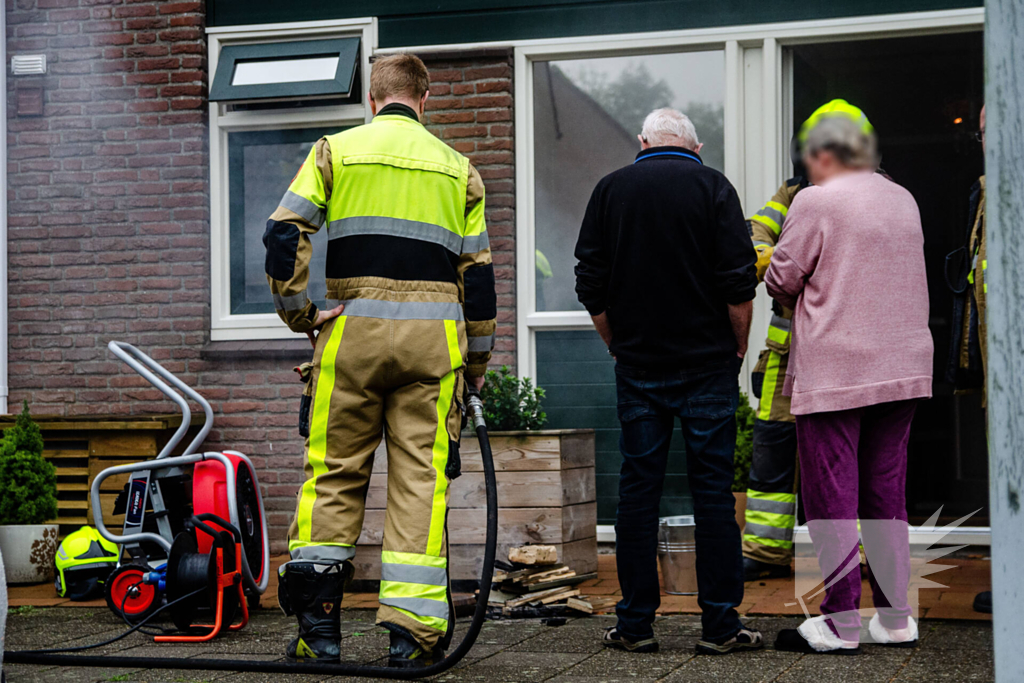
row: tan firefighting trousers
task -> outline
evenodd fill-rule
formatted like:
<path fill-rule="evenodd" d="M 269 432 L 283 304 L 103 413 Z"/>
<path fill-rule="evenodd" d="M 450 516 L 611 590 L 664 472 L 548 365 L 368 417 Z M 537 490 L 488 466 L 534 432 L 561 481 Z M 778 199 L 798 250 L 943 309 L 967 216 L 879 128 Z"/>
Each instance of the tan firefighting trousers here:
<path fill-rule="evenodd" d="M 432 650 L 449 629 L 449 612 L 446 522 L 449 480 L 445 474 L 450 454 L 457 459 L 463 385 L 463 360 L 467 352 L 467 339 L 456 286 L 448 283 L 383 280 L 377 277 L 345 280 L 348 290 L 328 293 L 346 303 L 345 313 L 324 325 L 317 340 L 312 381 L 313 398 L 305 461 L 306 481 L 299 492 L 296 515 L 289 531 L 289 548 L 294 560 L 341 560 L 353 557 L 364 519 L 364 507 L 376 448 L 385 437 L 388 455 L 388 488 L 378 621 L 403 627 L 424 647 Z"/>

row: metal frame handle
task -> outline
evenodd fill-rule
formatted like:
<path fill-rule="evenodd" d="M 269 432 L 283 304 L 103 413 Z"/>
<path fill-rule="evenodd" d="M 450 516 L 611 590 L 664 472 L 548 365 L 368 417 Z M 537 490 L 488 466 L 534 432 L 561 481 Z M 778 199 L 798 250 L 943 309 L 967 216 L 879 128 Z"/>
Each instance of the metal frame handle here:
<path fill-rule="evenodd" d="M 178 405 L 182 412 L 182 423 L 168 442 L 156 457 L 160 459 L 167 457 L 184 437 L 191 423 L 191 412 L 188 404 L 182 394 L 200 405 L 205 413 L 205 422 L 196 436 L 185 449 L 183 455 L 194 453 L 207 436 L 212 428 L 214 416 L 212 408 L 208 401 L 195 390 L 139 349 L 128 343 L 113 340 L 108 343 L 108 349 L 150 383 Z M 181 394 L 169 387 L 166 382 L 172 384 Z"/>
<path fill-rule="evenodd" d="M 92 504 L 94 523 L 100 535 L 107 540 L 122 545 L 148 541 L 156 543 L 169 553 L 172 543 L 158 534 L 147 532 L 124 535 L 113 535 L 104 525 L 100 489 L 103 481 L 111 475 L 192 465 L 204 460 L 217 460 L 225 467 L 226 479 L 226 496 L 228 503 L 230 524 L 239 529 L 234 464 L 224 453 L 208 452 L 190 454 L 166 458 L 158 464 L 154 460 L 106 468 L 97 474 L 92 484 L 90 493 Z M 261 582 L 256 583 L 244 553 L 242 557 L 243 579 L 247 586 L 261 594 L 265 591 L 269 580 L 269 533 L 259 483 L 251 460 L 240 452 L 228 451 L 232 455 L 239 456 L 250 469 L 258 501 L 264 550 Z"/>
<path fill-rule="evenodd" d="M 123 535 L 114 535 L 106 527 L 104 523 L 100 488 L 103 481 L 113 475 L 165 468 L 169 467 L 190 465 L 205 459 L 204 454 L 191 454 L 166 459 L 157 466 L 154 461 L 148 461 L 111 467 L 104 469 L 97 474 L 92 483 L 90 493 L 94 520 L 93 521 L 99 534 L 108 541 L 122 545 L 147 541 L 155 543 L 161 546 L 168 553 L 172 545 L 170 541 L 157 534 L 145 532 Z M 233 480 L 228 480 L 229 493 L 233 491 Z"/>

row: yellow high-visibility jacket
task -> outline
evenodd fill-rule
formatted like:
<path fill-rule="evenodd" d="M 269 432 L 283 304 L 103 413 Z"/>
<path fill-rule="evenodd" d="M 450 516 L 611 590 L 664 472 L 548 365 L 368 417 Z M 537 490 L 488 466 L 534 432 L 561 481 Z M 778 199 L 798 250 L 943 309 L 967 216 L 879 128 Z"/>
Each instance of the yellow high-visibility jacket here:
<path fill-rule="evenodd" d="M 326 225 L 329 235 L 326 276 L 328 306 L 346 303 L 345 315 L 403 319 L 437 319 L 465 321 L 468 339 L 467 373 L 476 377 L 484 373 L 492 351 L 496 325 L 495 279 L 484 215 L 484 184 L 467 158 L 447 146 L 424 128 L 410 108 L 388 105 L 371 123 L 324 137 L 315 144 L 268 223 L 263 242 L 267 249 L 266 271 L 279 317 L 296 333 L 312 328 L 318 309 L 307 297 L 311 251 L 310 235 Z M 365 299 L 342 301 L 341 294 L 356 280 L 363 286 L 369 277 L 383 289 L 397 281 L 418 281 L 426 283 L 421 300 L 396 302 Z M 431 301 L 430 290 L 437 290 L 440 282 L 457 286 L 459 302 Z"/>

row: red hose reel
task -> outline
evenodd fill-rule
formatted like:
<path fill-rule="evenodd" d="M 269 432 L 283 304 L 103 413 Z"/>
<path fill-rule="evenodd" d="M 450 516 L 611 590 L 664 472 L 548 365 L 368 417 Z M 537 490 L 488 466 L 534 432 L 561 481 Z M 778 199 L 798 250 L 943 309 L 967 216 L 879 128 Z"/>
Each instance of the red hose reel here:
<path fill-rule="evenodd" d="M 117 568 L 108 579 L 107 602 L 110 609 L 131 623 L 142 621 L 160 607 L 166 597 L 174 624 L 186 635 L 156 636 L 156 642 L 204 642 L 217 636 L 223 629 L 236 630 L 246 626 L 250 606 L 258 605 L 259 595 L 245 592 L 243 563 L 247 562 L 253 573 L 253 583 L 261 584 L 266 570 L 264 532 L 264 524 L 255 475 L 247 458 L 228 450 L 222 454 L 230 462 L 234 480 L 234 499 L 229 494 L 228 467 L 219 459 L 200 460 L 194 463 L 191 482 L 193 515 L 190 520 L 190 529 L 175 536 L 168 552 L 166 564 L 154 568 L 142 562 L 126 563 Z M 213 623 L 204 625 L 193 624 L 198 613 L 205 608 L 212 616 Z M 235 506 L 237 526 L 230 523 L 232 499 Z M 196 629 L 204 629 L 204 633 L 195 636 Z M 233 623 L 240 612 L 240 623 Z"/>
<path fill-rule="evenodd" d="M 235 491 L 238 525 L 244 551 L 255 582 L 261 583 L 264 564 L 262 555 L 270 550 L 263 547 L 261 508 L 256 490 L 255 477 L 246 459 L 231 451 L 225 451 L 224 455 L 233 462 L 235 473 Z M 227 491 L 227 479 L 224 465 L 216 460 L 207 460 L 195 464 L 192 477 L 193 509 L 195 515 L 211 514 L 224 519 L 231 519 Z M 197 530 L 198 552 L 209 553 L 213 540 L 210 534 Z M 218 524 L 210 523 L 213 528 L 223 530 Z"/>
<path fill-rule="evenodd" d="M 217 637 L 225 626 L 228 630 L 240 630 L 248 623 L 249 613 L 243 586 L 242 563 L 242 541 L 240 531 L 224 519 L 214 514 L 199 514 L 190 518 L 197 535 L 205 534 L 209 540 L 208 552 L 202 552 L 191 533 L 183 532 L 177 535 L 170 551 L 164 580 L 172 620 L 177 628 L 188 635 L 163 635 L 154 637 L 154 642 L 205 642 Z M 213 624 L 194 624 L 195 618 L 204 606 L 213 613 Z M 195 629 L 204 629 L 205 633 L 195 634 Z M 235 616 L 241 611 L 240 619 L 236 624 Z"/>

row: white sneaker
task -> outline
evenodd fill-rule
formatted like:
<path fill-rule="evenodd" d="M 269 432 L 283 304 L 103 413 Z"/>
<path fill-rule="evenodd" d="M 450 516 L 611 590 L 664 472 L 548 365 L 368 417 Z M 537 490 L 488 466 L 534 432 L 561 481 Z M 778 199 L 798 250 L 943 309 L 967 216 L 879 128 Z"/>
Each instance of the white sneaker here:
<path fill-rule="evenodd" d="M 829 626 L 826 620 L 826 616 L 817 616 L 806 620 L 798 627 L 797 631 L 816 652 L 826 652 L 838 650 L 859 650 L 859 643 L 855 641 L 845 641 L 838 637 Z"/>
<path fill-rule="evenodd" d="M 913 617 L 908 617 L 907 627 L 902 629 L 888 629 L 881 624 L 879 615 L 876 611 L 869 624 L 869 634 L 875 643 L 892 647 L 916 647 L 918 640 L 918 626 Z"/>

